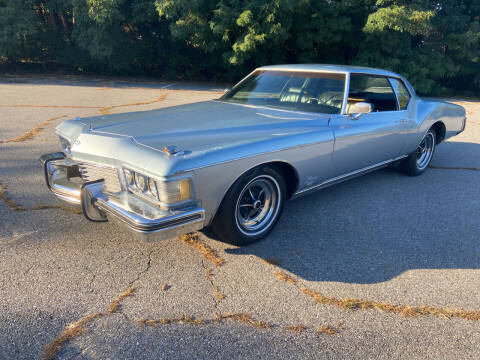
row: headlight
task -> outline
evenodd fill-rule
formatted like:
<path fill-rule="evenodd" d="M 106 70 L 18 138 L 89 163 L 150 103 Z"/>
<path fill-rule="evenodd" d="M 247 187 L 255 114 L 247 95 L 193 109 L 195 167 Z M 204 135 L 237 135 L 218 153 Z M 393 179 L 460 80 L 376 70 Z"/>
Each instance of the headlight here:
<path fill-rule="evenodd" d="M 128 186 L 129 185 L 130 186 L 134 184 L 134 172 L 128 169 L 124 169 L 125 178 Z"/>
<path fill-rule="evenodd" d="M 71 146 L 70 142 L 66 139 L 60 136 L 59 136 L 61 147 L 63 152 L 67 155 L 71 155 Z"/>
<path fill-rule="evenodd" d="M 158 194 L 157 187 L 155 182 L 152 178 L 148 178 L 148 189 L 150 193 L 153 197 L 158 198 Z"/>
<path fill-rule="evenodd" d="M 145 176 L 138 173 L 135 173 L 135 183 L 140 191 L 145 192 L 147 191 L 147 179 Z"/>
<path fill-rule="evenodd" d="M 129 190 L 134 193 L 140 194 L 161 202 L 162 204 L 169 205 L 185 201 L 191 199 L 191 185 L 189 179 L 184 179 L 169 181 L 160 181 L 129 169 L 125 168 L 123 170 L 125 176 L 126 184 Z"/>
<path fill-rule="evenodd" d="M 187 200 L 191 198 L 191 188 L 189 179 L 183 179 L 179 180 L 165 182 L 157 182 L 157 185 L 159 196 L 160 201 L 165 204 L 171 204 Z"/>

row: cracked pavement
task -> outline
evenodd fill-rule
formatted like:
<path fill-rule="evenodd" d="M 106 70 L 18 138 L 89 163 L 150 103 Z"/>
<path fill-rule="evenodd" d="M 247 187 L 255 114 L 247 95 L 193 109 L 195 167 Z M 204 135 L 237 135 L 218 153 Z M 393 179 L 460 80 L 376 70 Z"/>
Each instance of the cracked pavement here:
<path fill-rule="evenodd" d="M 388 168 L 289 202 L 277 227 L 266 240 L 248 247 L 240 248 L 218 242 L 209 231 L 197 234 L 203 248 L 175 238 L 155 243 L 138 240 L 111 223 L 92 224 L 80 215 L 65 211 L 45 187 L 38 156 L 60 149 L 53 128 L 65 117 L 96 115 L 105 112 L 140 111 L 218 97 L 224 86 L 180 83 L 140 82 L 78 77 L 4 77 L 0 82 L 0 185 L 5 185 L 8 198 L 27 210 L 14 210 L 0 197 L 0 359 L 29 359 L 41 357 L 45 346 L 51 343 L 70 325 L 91 314 L 105 312 L 111 302 L 130 287 L 136 287 L 133 295 L 122 299 L 119 312 L 96 318 L 84 325 L 87 331 L 63 343 L 58 359 L 268 358 L 423 359 L 451 358 L 474 359 L 480 358 L 480 321 L 426 315 L 413 317 L 371 309 L 345 309 L 338 306 L 318 303 L 290 283 L 278 279 L 274 273 L 283 272 L 313 291 L 336 299 L 357 299 L 385 304 L 480 311 L 480 102 L 457 102 L 467 108 L 468 120 L 465 132 L 438 147 L 431 168 L 422 177 L 410 178 Z M 327 325 L 339 331 L 329 336 L 316 330 Z M 204 255 L 203 251 L 216 253 L 218 266 Z M 158 320 L 156 327 L 140 325 L 141 321 Z M 256 321 L 271 325 L 270 330 L 254 325 Z M 287 329 L 306 327 L 297 333 Z"/>

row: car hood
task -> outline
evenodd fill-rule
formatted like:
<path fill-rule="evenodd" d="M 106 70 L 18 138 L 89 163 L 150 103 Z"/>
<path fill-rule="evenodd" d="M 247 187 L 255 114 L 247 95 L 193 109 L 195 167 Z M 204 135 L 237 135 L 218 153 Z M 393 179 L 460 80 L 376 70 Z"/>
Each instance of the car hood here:
<path fill-rule="evenodd" d="M 309 131 L 312 125 L 312 120 L 322 120 L 325 126 L 328 122 L 329 115 L 297 112 L 229 103 L 218 101 L 207 101 L 197 103 L 141 112 L 136 112 L 101 116 L 85 119 L 92 132 L 97 133 L 132 137 L 139 144 L 161 150 L 166 146 L 173 146 L 179 151 L 192 152 L 237 145 L 247 142 L 256 141 L 272 137 L 279 137 Z"/>
<path fill-rule="evenodd" d="M 71 141 L 73 158 L 81 161 L 98 162 L 116 166 L 122 163 L 140 169 L 150 169 L 153 173 L 167 175 L 241 158 L 313 143 L 333 138 L 328 127 L 329 114 L 306 113 L 273 109 L 269 108 L 228 103 L 220 101 L 207 101 L 192 104 L 141 112 L 106 115 L 65 121 L 57 127 L 57 133 Z M 167 154 L 163 151 L 165 147 L 175 148 L 177 154 Z"/>

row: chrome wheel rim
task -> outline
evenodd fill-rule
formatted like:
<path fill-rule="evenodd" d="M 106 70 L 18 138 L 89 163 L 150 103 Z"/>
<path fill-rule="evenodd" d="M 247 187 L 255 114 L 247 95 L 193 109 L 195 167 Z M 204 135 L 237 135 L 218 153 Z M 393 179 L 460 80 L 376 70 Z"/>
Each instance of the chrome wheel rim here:
<path fill-rule="evenodd" d="M 420 171 L 426 168 L 430 162 L 431 158 L 432 158 L 435 145 L 435 141 L 434 137 L 432 133 L 427 133 L 427 134 L 422 141 L 417 149 L 417 167 Z"/>
<path fill-rule="evenodd" d="M 250 181 L 242 190 L 237 200 L 235 214 L 236 223 L 240 231 L 246 235 L 250 236 L 257 235 L 267 230 L 274 221 L 278 212 L 281 200 L 280 195 L 280 188 L 277 181 L 273 177 L 266 175 L 262 175 Z"/>

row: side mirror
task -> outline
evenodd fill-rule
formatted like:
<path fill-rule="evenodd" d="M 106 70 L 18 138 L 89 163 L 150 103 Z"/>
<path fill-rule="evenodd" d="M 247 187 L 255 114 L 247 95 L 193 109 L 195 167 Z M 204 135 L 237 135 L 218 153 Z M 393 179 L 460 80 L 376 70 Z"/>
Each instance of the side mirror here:
<path fill-rule="evenodd" d="M 373 107 L 371 103 L 362 102 L 358 102 L 353 105 L 349 108 L 348 114 L 352 116 L 354 120 L 355 119 L 359 118 L 362 114 L 369 113 L 373 112 Z"/>

